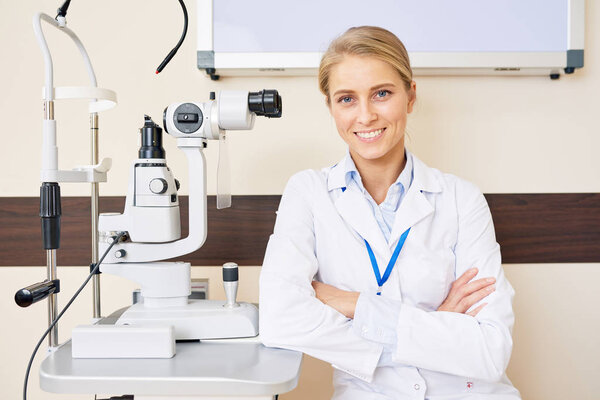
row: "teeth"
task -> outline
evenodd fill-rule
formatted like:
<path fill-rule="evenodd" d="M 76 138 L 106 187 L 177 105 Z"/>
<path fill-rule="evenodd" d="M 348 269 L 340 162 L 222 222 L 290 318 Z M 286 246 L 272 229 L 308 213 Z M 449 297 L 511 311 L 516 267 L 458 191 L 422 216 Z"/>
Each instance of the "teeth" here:
<path fill-rule="evenodd" d="M 372 138 L 378 136 L 382 133 L 384 129 L 382 129 L 384 128 L 369 132 L 355 132 L 359 137 L 364 138 Z"/>

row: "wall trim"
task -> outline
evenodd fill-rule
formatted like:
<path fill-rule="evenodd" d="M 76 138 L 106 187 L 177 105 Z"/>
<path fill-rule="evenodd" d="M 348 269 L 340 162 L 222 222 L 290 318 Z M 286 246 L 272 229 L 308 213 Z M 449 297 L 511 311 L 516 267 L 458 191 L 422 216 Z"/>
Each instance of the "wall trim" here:
<path fill-rule="evenodd" d="M 565 263 L 600 262 L 600 193 L 561 193 L 557 194 L 486 194 L 494 220 L 497 238 L 501 246 L 503 263 Z M 208 239 L 201 249 L 180 259 L 198 266 L 216 266 L 232 260 L 244 266 L 257 266 L 262 264 L 268 238 L 272 232 L 280 195 L 257 195 L 253 196 L 234 196 L 232 209 L 216 210 L 214 196 L 208 196 Z M 41 247 L 39 212 L 39 199 L 35 197 L 0 197 L 0 266 L 36 266 L 45 265 L 45 253 Z M 57 257 L 59 266 L 80 266 L 90 264 L 89 197 L 62 197 L 63 208 L 61 242 Z M 125 197 L 100 197 L 100 212 L 122 211 Z M 187 235 L 187 196 L 180 196 L 183 235 Z"/>

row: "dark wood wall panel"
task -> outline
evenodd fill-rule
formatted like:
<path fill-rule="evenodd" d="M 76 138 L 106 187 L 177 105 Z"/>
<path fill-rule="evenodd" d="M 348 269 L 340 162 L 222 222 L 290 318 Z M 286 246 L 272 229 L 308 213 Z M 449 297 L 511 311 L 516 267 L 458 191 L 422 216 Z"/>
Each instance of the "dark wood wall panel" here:
<path fill-rule="evenodd" d="M 576 193 L 569 194 L 486 194 L 495 223 L 497 237 L 502 249 L 503 263 L 557 263 L 600 262 L 600 193 Z M 261 265 L 268 238 L 272 231 L 280 196 L 261 195 L 257 196 L 234 196 L 232 209 L 216 210 L 214 196 L 208 196 L 208 237 L 203 247 L 194 253 L 181 258 L 195 265 L 218 265 L 232 260 L 242 265 Z M 12 266 L 45 265 L 45 253 L 41 248 L 39 209 L 39 199 L 32 197 L 0 197 L 0 266 Z M 62 266 L 76 266 L 87 265 L 90 260 L 89 201 L 88 197 L 62 197 L 63 208 L 61 246 L 58 255 L 58 264 Z M 125 197 L 102 197 L 100 201 L 100 212 L 122 212 Z M 187 197 L 181 197 L 182 234 L 187 235 Z"/>
<path fill-rule="evenodd" d="M 503 263 L 561 263 L 600 262 L 600 193 L 562 193 L 560 194 L 490 194 L 486 195 L 493 217 L 498 241 L 501 246 Z"/>
<path fill-rule="evenodd" d="M 269 236 L 272 232 L 280 196 L 233 196 L 233 207 L 217 211 L 215 196 L 208 196 L 208 234 L 206 242 L 199 250 L 179 259 L 190 262 L 194 265 L 219 265 L 233 260 L 241 265 L 261 265 Z M 41 233 L 39 213 L 39 199 L 31 197 L 0 198 L 0 266 L 46 265 L 45 252 L 41 246 Z M 90 200 L 86 197 L 62 197 L 61 244 L 57 257 L 58 265 L 67 266 L 78 266 L 90 264 L 91 241 L 90 222 Z M 123 212 L 125 197 L 101 197 L 99 204 L 101 212 Z M 180 196 L 182 228 L 182 237 L 187 236 L 188 208 L 188 196 Z"/>

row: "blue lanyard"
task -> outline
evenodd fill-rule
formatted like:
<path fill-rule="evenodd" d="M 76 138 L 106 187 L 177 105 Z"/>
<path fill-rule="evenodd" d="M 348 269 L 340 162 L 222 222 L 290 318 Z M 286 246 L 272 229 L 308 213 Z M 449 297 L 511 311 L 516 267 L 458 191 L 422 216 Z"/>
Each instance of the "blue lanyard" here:
<path fill-rule="evenodd" d="M 376 258 L 368 242 L 364 239 L 373 269 L 379 288 L 377 295 L 381 295 L 381 291 L 382 287 L 388 279 L 396 263 L 398 257 L 401 251 L 411 228 L 408 228 L 401 236 L 390 260 L 382 278 L 380 274 Z"/>

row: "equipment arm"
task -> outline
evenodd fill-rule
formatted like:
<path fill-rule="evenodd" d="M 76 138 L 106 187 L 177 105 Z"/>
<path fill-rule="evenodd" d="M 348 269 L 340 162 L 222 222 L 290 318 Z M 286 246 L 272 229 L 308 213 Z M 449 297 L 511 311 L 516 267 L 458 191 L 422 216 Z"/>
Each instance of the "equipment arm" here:
<path fill-rule="evenodd" d="M 206 239 L 207 233 L 207 210 L 205 170 L 206 166 L 205 159 L 203 152 L 204 140 L 199 138 L 178 138 L 177 146 L 187 155 L 188 163 L 190 188 L 189 195 L 189 233 L 187 237 L 180 240 L 164 243 L 150 243 L 122 242 L 114 246 L 113 251 L 107 255 L 105 263 L 119 263 L 123 262 L 132 263 L 162 260 L 173 258 L 194 252 L 202 246 Z M 101 252 L 108 246 L 108 242 L 101 242 Z M 101 224 L 100 231 L 104 230 Z"/>
<path fill-rule="evenodd" d="M 41 21 L 43 20 L 68 35 L 73 41 L 79 50 L 81 54 L 89 76 L 91 86 L 96 87 L 97 83 L 95 74 L 89 57 L 82 43 L 76 34 L 63 24 L 44 13 L 38 12 L 33 16 L 33 26 L 35 35 L 41 50 L 43 54 L 45 66 L 45 87 L 44 100 L 49 101 L 54 100 L 53 69 L 53 64 L 51 55 L 41 27 Z"/>

